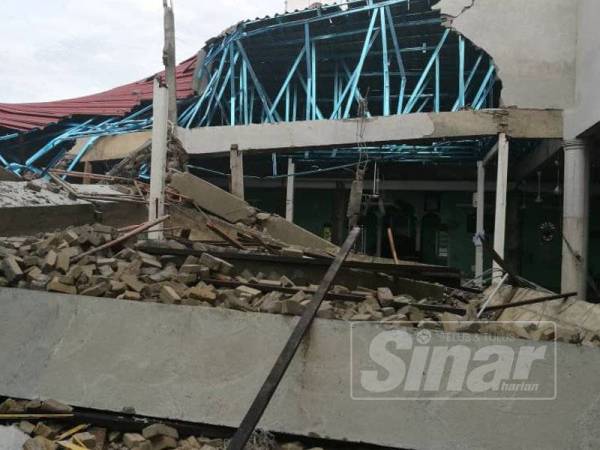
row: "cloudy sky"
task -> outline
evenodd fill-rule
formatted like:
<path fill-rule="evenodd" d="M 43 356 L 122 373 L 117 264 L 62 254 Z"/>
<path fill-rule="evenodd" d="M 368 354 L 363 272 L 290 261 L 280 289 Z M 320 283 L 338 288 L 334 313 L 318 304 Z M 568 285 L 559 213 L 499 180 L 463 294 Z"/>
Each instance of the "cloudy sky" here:
<path fill-rule="evenodd" d="M 27 102 L 44 101 L 74 97 L 94 93 L 143 78 L 161 69 L 162 61 L 162 0 L 2 0 L 2 15 L 0 22 L 0 102 Z M 173 0 L 175 9 L 177 57 L 178 61 L 187 59 L 203 46 L 205 41 L 238 21 L 284 11 L 284 0 Z"/>

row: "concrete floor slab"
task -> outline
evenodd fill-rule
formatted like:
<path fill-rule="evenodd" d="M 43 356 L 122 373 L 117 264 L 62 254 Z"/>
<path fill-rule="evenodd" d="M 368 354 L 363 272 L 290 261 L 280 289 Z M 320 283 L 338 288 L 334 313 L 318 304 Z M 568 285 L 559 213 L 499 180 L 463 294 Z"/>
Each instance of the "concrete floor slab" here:
<path fill-rule="evenodd" d="M 89 298 L 0 288 L 0 395 L 29 398 L 50 397 L 77 406 L 117 411 L 129 406 L 144 415 L 230 426 L 237 426 L 291 331 L 297 318 L 276 315 L 245 313 L 228 310 Z M 600 438 L 597 422 L 600 417 L 600 350 L 563 344 L 559 346 L 558 395 L 554 401 L 360 401 L 352 399 L 350 389 L 350 328 L 347 322 L 318 319 L 313 325 L 260 424 L 261 428 L 301 435 L 313 435 L 406 448 L 448 449 L 565 448 L 594 448 Z M 382 330 L 377 324 L 359 326 L 360 340 L 369 340 Z M 434 333 L 434 339 L 441 339 L 445 333 Z"/>

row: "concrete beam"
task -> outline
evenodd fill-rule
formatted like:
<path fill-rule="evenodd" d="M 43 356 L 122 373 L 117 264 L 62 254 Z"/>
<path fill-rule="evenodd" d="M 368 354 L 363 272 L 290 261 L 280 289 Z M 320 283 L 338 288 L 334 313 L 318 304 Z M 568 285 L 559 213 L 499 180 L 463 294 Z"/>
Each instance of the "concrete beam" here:
<path fill-rule="evenodd" d="M 536 110 L 501 109 L 497 110 L 469 111 L 435 113 L 420 113 L 367 119 L 363 139 L 364 145 L 442 138 L 461 138 L 496 135 L 501 131 L 514 138 L 562 138 L 562 115 L 561 111 Z M 208 127 L 180 130 L 178 135 L 189 154 L 204 154 L 227 153 L 232 144 L 238 144 L 241 151 L 265 151 L 322 148 L 356 145 L 356 128 L 358 119 L 340 120 L 306 121 L 286 123 L 229 127 Z"/>
<path fill-rule="evenodd" d="M 28 398 L 53 398 L 75 406 L 118 412 L 128 407 L 146 416 L 234 427 L 238 425 L 296 322 L 296 317 L 240 312 L 231 310 L 90 298 L 12 289 L 0 289 L 0 341 L 2 345 L 2 363 L 0 367 L 0 395 Z M 347 322 L 316 319 L 260 423 L 260 428 L 276 432 L 326 437 L 393 447 L 421 449 L 516 448 L 583 448 L 600 440 L 600 430 L 597 426 L 600 415 L 600 351 L 596 348 L 567 344 L 558 344 L 557 398 L 553 401 L 504 400 L 492 401 L 390 401 L 380 400 L 362 401 L 351 398 L 350 362 L 363 357 L 361 353 L 350 354 L 350 327 Z M 432 332 L 432 343 L 460 342 L 475 350 L 480 344 L 460 334 Z M 359 342 L 369 342 L 383 330 L 378 324 L 368 323 L 354 329 Z M 543 368 L 545 376 L 554 377 L 554 365 Z"/>
<path fill-rule="evenodd" d="M 512 138 L 551 139 L 563 139 L 563 126 L 562 111 L 554 110 L 495 109 L 491 110 L 432 113 L 421 113 L 384 117 L 367 118 L 362 142 L 366 145 L 399 142 L 411 142 L 445 138 L 459 138 L 494 136 L 503 131 Z M 228 154 L 232 145 L 237 145 L 241 151 L 270 152 L 280 150 L 290 151 L 308 148 L 330 148 L 356 145 L 356 128 L 358 119 L 342 120 L 303 121 L 286 123 L 239 126 L 222 126 L 188 129 L 178 128 L 178 136 L 189 154 L 194 155 Z M 100 139 L 82 160 L 94 161 L 123 158 L 150 138 L 146 131 Z"/>

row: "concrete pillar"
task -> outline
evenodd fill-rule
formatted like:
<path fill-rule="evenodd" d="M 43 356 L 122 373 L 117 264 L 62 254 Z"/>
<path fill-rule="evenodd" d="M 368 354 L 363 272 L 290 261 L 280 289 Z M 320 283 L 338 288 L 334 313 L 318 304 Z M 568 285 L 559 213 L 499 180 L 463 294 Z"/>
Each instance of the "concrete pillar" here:
<path fill-rule="evenodd" d="M 485 200 L 485 167 L 482 161 L 477 161 L 477 191 L 475 200 L 476 204 L 476 235 L 484 233 Z M 480 277 L 483 273 L 484 259 L 483 248 L 479 239 L 475 239 L 475 277 Z M 481 278 L 477 284 L 482 285 Z"/>
<path fill-rule="evenodd" d="M 176 58 L 175 35 L 175 24 L 172 0 L 169 5 L 167 0 L 163 0 L 164 16 L 164 37 L 163 60 L 165 68 L 165 77 L 167 86 L 169 91 L 168 108 L 168 118 L 171 123 L 177 124 L 177 105 L 176 82 Z"/>
<path fill-rule="evenodd" d="M 288 159 L 288 175 L 286 183 L 286 218 L 289 222 L 293 222 L 294 212 L 294 199 L 295 165 L 292 158 L 290 156 Z"/>
<path fill-rule="evenodd" d="M 499 256 L 504 258 L 505 254 L 506 211 L 507 205 L 508 166 L 509 160 L 509 144 L 505 133 L 500 133 L 498 137 L 498 151 L 497 174 L 495 217 L 494 244 L 494 249 Z M 494 276 L 501 267 L 494 263 Z"/>
<path fill-rule="evenodd" d="M 239 198 L 244 199 L 244 177 L 243 156 L 242 152 L 238 149 L 238 145 L 231 145 L 230 154 L 230 163 L 231 185 L 231 193 Z"/>
<path fill-rule="evenodd" d="M 158 79 L 155 79 L 153 89 L 153 117 L 152 140 L 150 193 L 149 200 L 149 220 L 153 220 L 164 215 L 164 194 L 166 170 L 167 143 L 168 135 L 168 89 L 160 85 Z M 155 227 L 150 229 L 149 236 L 152 239 L 163 239 L 163 233 L 161 230 L 164 224 L 160 224 Z"/>
<path fill-rule="evenodd" d="M 581 300 L 586 300 L 588 264 L 588 231 L 589 209 L 589 151 L 584 140 L 570 140 L 564 142 L 564 192 L 563 215 L 563 237 L 561 287 L 563 292 L 577 291 Z"/>

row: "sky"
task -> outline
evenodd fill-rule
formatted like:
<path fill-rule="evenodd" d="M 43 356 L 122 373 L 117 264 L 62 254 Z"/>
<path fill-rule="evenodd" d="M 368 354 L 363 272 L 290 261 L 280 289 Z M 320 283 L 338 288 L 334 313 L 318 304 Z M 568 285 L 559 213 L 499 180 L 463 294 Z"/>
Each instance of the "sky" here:
<path fill-rule="evenodd" d="M 144 78 L 162 69 L 163 22 L 162 15 L 162 0 L 2 0 L 2 16 L 0 20 L 0 102 L 17 103 L 57 100 L 91 94 Z M 241 20 L 261 17 L 284 11 L 284 0 L 173 0 L 176 22 L 177 62 L 195 55 L 208 39 Z"/>

